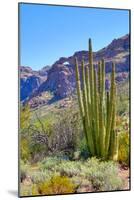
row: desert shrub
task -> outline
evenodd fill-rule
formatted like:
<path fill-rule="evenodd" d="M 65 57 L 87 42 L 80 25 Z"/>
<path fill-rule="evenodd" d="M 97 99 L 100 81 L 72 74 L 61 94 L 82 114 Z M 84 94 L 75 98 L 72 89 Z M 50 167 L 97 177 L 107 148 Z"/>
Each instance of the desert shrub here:
<path fill-rule="evenodd" d="M 129 92 L 129 80 L 127 79 L 126 81 L 118 83 L 117 88 L 117 112 L 119 115 L 123 115 L 122 114 L 127 112 L 128 114 L 129 110 L 129 95 L 130 97 Z"/>
<path fill-rule="evenodd" d="M 40 118 L 36 113 L 36 119 L 30 122 L 28 129 L 22 130 L 26 133 L 22 135 L 26 138 L 23 142 L 22 138 L 21 136 L 22 150 L 22 159 L 28 160 L 32 163 L 36 163 L 40 161 L 41 161 L 44 156 L 55 155 L 61 154 L 66 156 L 70 158 L 73 158 L 73 153 L 77 147 L 80 133 L 81 135 L 80 127 L 80 123 L 78 123 L 79 116 L 78 112 L 74 111 L 72 113 L 66 110 L 61 112 L 57 118 L 59 120 L 54 120 L 50 118 Z M 26 115 L 23 110 L 23 112 L 22 112 L 24 116 Z"/>
<path fill-rule="evenodd" d="M 80 172 L 80 167 L 81 163 L 77 161 L 62 161 L 59 165 L 55 167 L 55 170 L 59 172 L 61 172 L 59 173 L 63 176 L 67 176 L 70 177 L 78 175 Z"/>
<path fill-rule="evenodd" d="M 81 142 L 79 144 L 78 148 L 80 152 L 81 157 L 85 159 L 89 158 L 90 154 L 89 155 L 89 151 L 85 138 L 82 138 Z"/>
<path fill-rule="evenodd" d="M 125 133 L 123 133 L 119 135 L 119 149 L 118 158 L 119 162 L 121 162 L 123 164 L 129 165 L 129 135 L 126 131 Z"/>
<path fill-rule="evenodd" d="M 103 191 L 118 190 L 122 189 L 123 185 L 124 184 L 122 180 L 118 175 L 118 168 L 117 164 L 111 161 L 99 161 L 99 160 L 95 158 L 92 158 L 87 161 L 85 171 L 86 177 L 90 180 L 92 184 L 94 189 L 98 191 Z"/>
<path fill-rule="evenodd" d="M 32 187 L 32 195 L 34 196 L 35 195 L 39 195 L 38 188 L 36 184 L 33 184 Z"/>
<path fill-rule="evenodd" d="M 55 168 L 55 166 L 60 165 L 58 164 L 62 161 L 58 158 L 56 157 L 47 157 L 45 158 L 41 161 L 39 165 L 41 169 L 45 171 L 46 170 L 54 170 Z"/>
<path fill-rule="evenodd" d="M 40 169 L 44 170 L 45 173 L 46 170 L 50 170 L 53 173 L 59 173 L 63 176 L 70 176 L 68 177 L 74 176 L 80 173 L 80 170 L 81 162 L 79 161 L 61 160 L 63 159 L 56 157 L 46 157 L 48 158 L 44 158 L 44 159 L 40 164 L 39 163 Z"/>
<path fill-rule="evenodd" d="M 64 177 L 60 176 L 53 176 L 49 181 L 42 183 L 38 186 L 38 190 L 39 194 L 45 195 L 46 193 L 46 195 L 55 194 L 59 194 L 74 193 L 75 191 L 75 186 L 68 177 L 62 176 Z"/>
<path fill-rule="evenodd" d="M 29 146 L 29 142 L 27 138 L 22 136 L 20 139 L 20 157 L 24 162 L 28 162 L 26 161 L 30 160 L 31 156 Z"/>
<path fill-rule="evenodd" d="M 129 141 L 129 117 L 128 113 L 123 114 L 122 116 L 118 116 L 116 122 L 117 129 L 119 136 L 119 143 L 118 158 L 119 162 L 121 162 L 123 164 L 129 165 L 129 144 L 130 146 Z"/>
<path fill-rule="evenodd" d="M 79 135 L 80 137 L 81 132 L 80 123 L 78 123 L 79 119 L 79 115 L 78 112 L 73 112 L 69 110 L 70 111 L 65 110 L 64 112 L 60 113 L 60 116 L 58 121 L 54 124 L 53 129 L 52 136 L 50 139 L 50 143 L 53 150 L 53 153 L 60 152 L 64 152 L 65 154 L 70 156 L 71 159 L 73 156 L 73 152 L 77 149 L 77 145 L 80 138 Z"/>
<path fill-rule="evenodd" d="M 35 120 L 33 124 L 34 126 L 33 134 L 35 129 L 35 133 L 37 130 L 37 133 L 41 133 L 49 136 L 50 135 L 51 135 L 53 128 L 54 121 L 53 118 L 49 117 L 50 118 L 41 118 L 35 113 L 36 120 Z"/>
<path fill-rule="evenodd" d="M 20 196 L 22 197 L 35 195 L 39 195 L 38 188 L 36 184 L 26 185 L 22 183 L 21 182 L 20 189 Z"/>
<path fill-rule="evenodd" d="M 57 157 L 49 157 L 45 158 L 39 165 L 41 167 L 39 168 L 45 171 L 46 170 L 50 170 L 52 173 L 57 172 L 55 173 L 60 173 L 61 176 L 66 176 L 70 177 L 75 176 L 80 174 L 82 167 L 82 163 L 81 161 L 77 161 L 63 160 Z"/>
<path fill-rule="evenodd" d="M 33 183 L 36 184 L 42 183 L 49 180 L 52 176 L 59 176 L 60 174 L 61 173 L 48 169 L 41 170 L 40 166 L 39 169 L 35 170 L 29 170 L 28 173 L 29 177 L 30 176 Z"/>
<path fill-rule="evenodd" d="M 129 132 L 129 114 L 127 113 L 125 113 L 121 116 L 117 116 L 116 121 L 116 128 L 119 134 L 121 134 L 125 132 Z"/>
<path fill-rule="evenodd" d="M 46 146 L 44 144 L 40 143 L 34 139 L 33 138 L 32 136 L 27 135 L 23 136 L 23 134 L 20 139 L 20 156 L 23 161 L 27 163 L 28 162 L 35 163 L 41 160 L 44 156 L 46 150 Z"/>
<path fill-rule="evenodd" d="M 87 179 L 83 177 L 79 176 L 73 176 L 71 179 L 72 182 L 74 182 L 72 183 L 76 185 L 76 191 L 79 193 L 83 192 L 87 192 L 94 191 L 92 189 L 92 185 L 91 181 L 90 181 Z"/>
<path fill-rule="evenodd" d="M 51 135 L 51 126 L 52 128 L 51 122 L 52 124 L 51 120 L 42 121 L 38 116 L 37 117 L 36 121 L 31 124 L 30 125 L 28 129 L 28 134 L 25 134 L 25 136 L 27 140 L 28 144 L 28 148 L 31 156 L 31 160 L 30 158 L 31 163 L 36 163 L 41 160 L 48 152 L 49 148 L 49 135 Z"/>
<path fill-rule="evenodd" d="M 34 184 L 38 184 L 47 180 L 50 179 L 51 175 L 51 172 L 48 170 L 43 171 L 39 170 L 29 170 L 28 174 L 31 178 L 31 179 Z"/>
<path fill-rule="evenodd" d="M 20 167 L 20 178 L 22 183 L 24 179 L 25 180 L 28 176 L 29 177 L 33 184 L 38 184 L 47 180 L 51 178 L 54 174 L 56 175 L 60 175 L 60 173 L 52 172 L 52 171 L 47 169 L 43 170 L 41 167 L 40 162 L 37 166 L 33 166 L 33 168 L 30 164 L 26 164 L 22 161 L 21 160 Z"/>
<path fill-rule="evenodd" d="M 76 185 L 76 187 L 78 187 L 82 185 L 83 180 L 85 180 L 83 177 L 83 179 L 79 176 L 75 176 L 71 177 L 71 179 L 72 183 Z"/>
<path fill-rule="evenodd" d="M 73 155 L 71 160 L 80 160 L 81 156 L 81 152 L 78 150 L 76 151 L 75 152 L 74 150 Z"/>
<path fill-rule="evenodd" d="M 29 144 L 29 149 L 31 157 L 31 163 L 36 163 L 40 161 L 44 157 L 46 150 L 46 146 L 44 144 L 36 142 L 31 139 L 30 143 Z"/>
<path fill-rule="evenodd" d="M 129 111 L 129 104 L 128 100 L 120 100 L 118 104 L 117 105 L 117 111 L 120 116 L 125 113 Z"/>
<path fill-rule="evenodd" d="M 28 173 L 29 165 L 24 163 L 24 162 L 22 159 L 20 162 L 20 180 L 21 182 L 27 177 Z"/>
<path fill-rule="evenodd" d="M 21 135 L 20 140 L 20 156 L 21 158 L 24 162 L 28 162 L 35 163 L 41 160 L 44 156 L 46 150 L 46 146 L 45 145 L 41 143 L 34 139 L 37 139 L 32 137 L 33 136 L 27 135 Z"/>
<path fill-rule="evenodd" d="M 22 131 L 28 128 L 29 126 L 31 116 L 30 107 L 27 103 L 25 106 L 21 106 L 20 111 L 20 127 Z"/>
<path fill-rule="evenodd" d="M 56 155 L 60 153 L 65 154 L 68 156 L 73 157 L 73 151 L 75 150 L 79 136 L 80 130 L 80 126 L 78 122 L 79 115 L 78 112 L 75 112 L 71 113 L 65 110 L 58 116 L 58 120 L 55 121 L 50 118 L 45 120 L 44 118 L 39 118 L 37 114 L 36 116 L 36 120 L 32 126 L 31 125 L 29 129 L 30 137 L 29 146 L 32 157 L 32 160 L 39 161 L 39 159 L 34 159 L 34 156 L 35 158 L 38 153 L 40 157 L 48 155 Z"/>
<path fill-rule="evenodd" d="M 24 185 L 22 182 L 20 185 L 20 196 L 28 196 L 32 195 L 32 186 L 30 185 Z"/>

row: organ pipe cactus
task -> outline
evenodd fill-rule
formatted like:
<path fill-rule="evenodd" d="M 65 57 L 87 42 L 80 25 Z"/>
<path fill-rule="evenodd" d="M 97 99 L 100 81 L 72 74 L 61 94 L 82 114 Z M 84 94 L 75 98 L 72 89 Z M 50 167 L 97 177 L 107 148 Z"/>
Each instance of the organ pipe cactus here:
<path fill-rule="evenodd" d="M 82 119 L 84 132 L 88 148 L 92 156 L 95 156 L 103 159 L 107 159 L 118 160 L 118 136 L 115 129 L 116 125 L 116 95 L 115 72 L 115 63 L 112 64 L 111 81 L 111 86 L 109 91 L 107 92 L 105 88 L 105 62 L 103 58 L 98 64 L 98 67 L 95 68 L 93 64 L 93 57 L 91 39 L 89 39 L 89 64 L 87 65 L 84 64 L 84 60 L 82 58 L 81 70 L 78 68 L 80 67 L 77 58 L 75 58 L 76 74 L 76 79 L 77 93 L 78 99 L 81 118 Z M 82 72 L 80 77 L 80 72 Z"/>

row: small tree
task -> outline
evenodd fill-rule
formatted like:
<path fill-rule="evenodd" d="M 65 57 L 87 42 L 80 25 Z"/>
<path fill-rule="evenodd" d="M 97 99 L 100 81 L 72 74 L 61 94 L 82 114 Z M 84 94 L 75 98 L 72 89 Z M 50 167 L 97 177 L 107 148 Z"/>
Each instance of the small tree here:
<path fill-rule="evenodd" d="M 20 108 L 20 129 L 22 130 L 28 128 L 28 127 L 30 123 L 30 118 L 31 116 L 30 111 L 30 107 L 27 103 L 26 105 Z"/>
<path fill-rule="evenodd" d="M 26 162 L 31 158 L 29 146 L 30 137 L 29 137 L 28 133 L 30 125 L 30 119 L 31 115 L 30 113 L 30 109 L 29 105 L 26 105 L 20 108 L 20 140 L 19 138 L 20 142 L 20 156 L 23 161 Z"/>

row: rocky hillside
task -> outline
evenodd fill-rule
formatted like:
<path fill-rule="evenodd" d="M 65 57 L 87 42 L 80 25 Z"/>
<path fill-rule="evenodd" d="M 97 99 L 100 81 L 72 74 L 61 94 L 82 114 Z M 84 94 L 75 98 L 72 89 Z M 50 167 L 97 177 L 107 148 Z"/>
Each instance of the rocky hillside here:
<path fill-rule="evenodd" d="M 79 62 L 81 61 L 82 57 L 84 57 L 85 63 L 88 64 L 88 51 L 78 51 L 80 52 L 75 52 L 73 56 L 67 57 L 62 57 L 57 61 L 48 69 L 46 74 L 44 74 L 40 71 L 36 72 L 31 71 L 30 67 L 25 69 L 27 70 L 22 70 L 21 74 L 23 74 L 24 78 L 22 78 L 21 82 L 21 99 L 25 99 L 25 96 L 29 97 L 29 101 L 33 104 L 40 99 L 42 95 L 44 92 L 48 92 L 53 93 L 55 99 L 56 98 L 63 98 L 68 96 L 74 92 L 75 88 L 75 73 L 74 58 L 77 57 Z M 114 39 L 108 46 L 98 51 L 93 53 L 94 61 L 95 66 L 101 58 L 104 58 L 106 63 L 106 73 L 110 72 L 111 70 L 111 64 L 113 60 L 116 64 L 116 72 L 117 72 L 121 75 L 122 71 L 123 73 L 123 77 L 126 77 L 126 75 L 129 70 L 129 36 L 128 34 L 118 39 Z M 25 71 L 28 70 L 28 72 L 25 72 L 25 77 L 24 75 L 24 71 Z M 117 79 L 124 79 L 121 77 Z M 27 78 L 26 76 L 27 73 Z"/>
<path fill-rule="evenodd" d="M 47 78 L 47 74 L 50 67 L 49 66 L 45 67 L 38 71 L 33 71 L 32 68 L 28 67 L 20 66 L 20 100 L 23 101 L 25 100 L 35 92 L 43 82 L 45 82 Z"/>

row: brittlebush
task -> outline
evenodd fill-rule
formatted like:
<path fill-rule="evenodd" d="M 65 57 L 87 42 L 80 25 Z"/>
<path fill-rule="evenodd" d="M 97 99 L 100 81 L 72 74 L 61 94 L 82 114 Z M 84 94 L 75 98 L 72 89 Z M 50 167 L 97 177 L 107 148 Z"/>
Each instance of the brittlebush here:
<path fill-rule="evenodd" d="M 74 193 L 75 191 L 75 185 L 71 182 L 69 178 L 64 176 L 53 176 L 49 181 L 42 183 L 38 186 L 38 190 L 41 195 L 59 194 Z"/>

